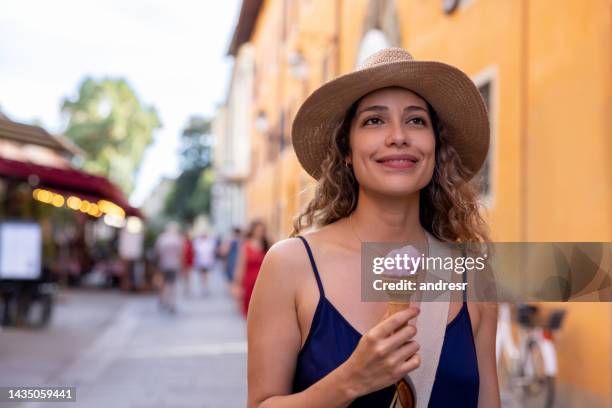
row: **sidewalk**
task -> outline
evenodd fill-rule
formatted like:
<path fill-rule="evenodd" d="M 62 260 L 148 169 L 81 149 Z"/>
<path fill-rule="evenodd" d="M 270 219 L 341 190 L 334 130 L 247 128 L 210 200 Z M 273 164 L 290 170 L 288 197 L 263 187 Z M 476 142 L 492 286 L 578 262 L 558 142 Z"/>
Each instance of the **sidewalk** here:
<path fill-rule="evenodd" d="M 246 346 L 244 322 L 228 295 L 220 272 L 214 271 L 211 277 L 211 293 L 205 297 L 198 294 L 179 301 L 178 314 L 172 315 L 160 311 L 155 296 L 126 295 L 112 313 L 112 319 L 88 346 L 84 348 L 59 371 L 49 374 L 44 383 L 38 381 L 43 377 L 33 374 L 29 382 L 21 375 L 20 382 L 6 385 L 53 385 L 76 386 L 77 403 L 53 403 L 54 407 L 142 408 L 147 407 L 244 407 L 246 403 Z M 85 296 L 69 297 L 70 313 L 81 309 Z M 18 407 L 40 407 L 41 403 L 23 403 Z M 69 313 L 65 312 L 56 316 L 58 323 Z M 79 324 L 88 324 L 87 315 L 81 313 L 86 320 Z M 7 380 L 7 375 L 0 375 L 4 384 Z M 9 406 L 0 402 L 0 407 Z"/>

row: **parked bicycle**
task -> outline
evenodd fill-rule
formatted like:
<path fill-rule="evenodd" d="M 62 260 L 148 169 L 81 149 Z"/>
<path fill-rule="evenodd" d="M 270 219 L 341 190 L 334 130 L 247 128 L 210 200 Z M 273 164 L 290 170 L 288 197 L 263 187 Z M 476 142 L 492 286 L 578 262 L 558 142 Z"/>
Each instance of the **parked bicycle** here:
<path fill-rule="evenodd" d="M 496 354 L 502 389 L 507 391 L 515 398 L 520 398 L 522 406 L 535 399 L 544 399 L 543 408 L 553 408 L 555 401 L 555 380 L 558 372 L 556 347 L 554 343 L 555 335 L 559 330 L 564 319 L 566 311 L 562 309 L 551 310 L 546 319 L 541 319 L 541 313 L 538 306 L 526 304 L 518 304 L 516 310 L 516 320 L 518 324 L 515 337 L 512 328 L 512 316 L 510 304 L 505 303 L 499 305 L 499 313 L 496 346 Z"/>

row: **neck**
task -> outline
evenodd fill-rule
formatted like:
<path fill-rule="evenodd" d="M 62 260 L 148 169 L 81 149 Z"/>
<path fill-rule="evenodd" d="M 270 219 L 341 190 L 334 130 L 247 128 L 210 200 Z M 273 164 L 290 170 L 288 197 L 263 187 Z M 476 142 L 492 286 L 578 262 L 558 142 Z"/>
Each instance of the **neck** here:
<path fill-rule="evenodd" d="M 419 191 L 409 196 L 390 199 L 388 195 L 382 196 L 360 192 L 357 206 L 351 217 L 350 221 L 358 239 L 364 242 L 426 242 L 425 230 L 421 225 L 419 217 Z"/>

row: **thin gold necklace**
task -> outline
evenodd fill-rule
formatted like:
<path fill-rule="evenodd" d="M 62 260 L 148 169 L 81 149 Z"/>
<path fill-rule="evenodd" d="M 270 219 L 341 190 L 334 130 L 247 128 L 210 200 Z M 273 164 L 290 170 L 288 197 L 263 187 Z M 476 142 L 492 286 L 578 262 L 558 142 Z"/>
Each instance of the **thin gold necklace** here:
<path fill-rule="evenodd" d="M 349 224 L 352 231 L 355 236 L 360 242 L 360 243 L 364 243 L 364 242 L 357 233 L 352 222 L 352 214 L 353 213 L 349 214 Z M 427 234 L 427 233 L 423 228 L 423 232 L 425 236 L 425 241 L 427 245 L 427 248 L 429 248 L 429 244 Z"/>
<path fill-rule="evenodd" d="M 352 222 L 352 214 L 353 213 L 349 214 L 349 224 L 353 233 L 355 236 L 360 242 L 362 246 L 362 251 L 364 242 L 360 237 L 356 231 Z M 428 238 L 427 233 L 423 228 L 423 232 L 425 236 L 425 257 L 429 256 L 430 251 L 430 247 L 429 236 Z M 387 257 L 388 253 L 383 254 L 381 253 L 377 250 L 375 250 L 374 253 L 381 257 Z M 374 249 L 370 245 L 370 250 Z"/>
<path fill-rule="evenodd" d="M 349 222 L 351 229 L 353 233 L 360 242 L 361 243 L 365 242 L 360 238 L 355 229 L 352 222 L 352 212 L 349 216 Z"/>
<path fill-rule="evenodd" d="M 357 233 L 352 222 L 352 214 L 353 213 L 349 214 L 349 224 L 351 229 L 353 233 L 360 243 L 361 245 L 361 250 L 363 250 L 363 246 L 364 242 Z M 374 251 L 379 257 L 385 257 L 389 254 L 385 253 L 381 253 L 378 250 Z M 370 250 L 373 250 L 372 246 L 370 246 Z"/>

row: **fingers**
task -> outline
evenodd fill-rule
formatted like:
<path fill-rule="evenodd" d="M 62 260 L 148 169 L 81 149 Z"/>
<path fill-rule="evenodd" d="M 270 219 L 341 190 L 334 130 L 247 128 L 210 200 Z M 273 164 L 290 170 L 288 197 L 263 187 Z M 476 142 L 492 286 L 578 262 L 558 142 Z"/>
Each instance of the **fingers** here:
<path fill-rule="evenodd" d="M 405 325 L 411 319 L 415 317 L 419 314 L 420 311 L 421 310 L 415 307 L 411 307 L 396 313 L 389 317 L 384 320 L 379 324 L 372 329 L 372 335 L 378 338 L 385 338 L 391 335 L 400 328 Z"/>
<path fill-rule="evenodd" d="M 415 335 L 417 331 L 416 327 L 411 324 L 406 324 L 390 336 L 383 340 L 384 347 L 389 350 L 394 350 L 398 348 L 412 339 Z"/>
<path fill-rule="evenodd" d="M 420 366 L 421 362 L 421 360 L 419 354 L 413 354 L 410 358 L 399 366 L 399 370 L 402 374 L 402 376 L 412 371 Z"/>
<path fill-rule="evenodd" d="M 409 341 L 403 345 L 389 355 L 390 360 L 397 364 L 402 364 L 411 358 L 420 349 L 420 345 L 415 341 Z"/>

